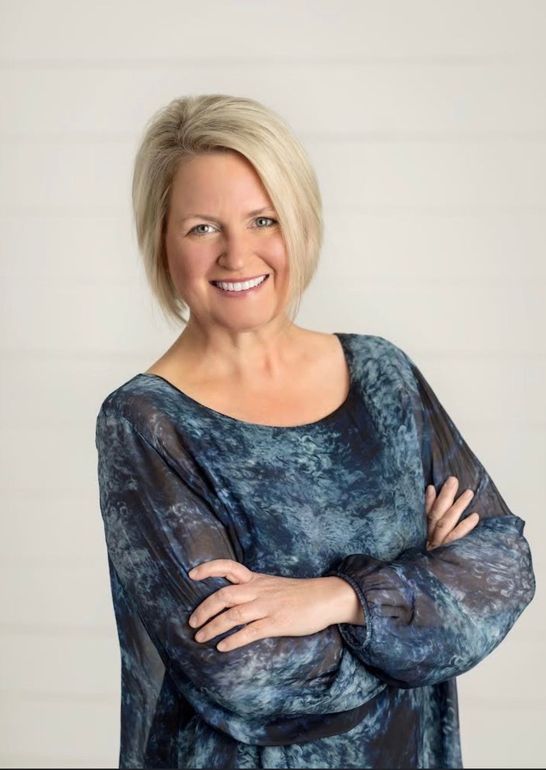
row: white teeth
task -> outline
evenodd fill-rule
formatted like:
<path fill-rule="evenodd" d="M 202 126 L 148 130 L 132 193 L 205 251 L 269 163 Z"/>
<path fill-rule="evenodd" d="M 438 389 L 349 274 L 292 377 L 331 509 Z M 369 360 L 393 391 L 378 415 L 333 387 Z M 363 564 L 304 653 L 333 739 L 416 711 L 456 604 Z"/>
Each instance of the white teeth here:
<path fill-rule="evenodd" d="M 223 289 L 229 291 L 243 291 L 248 289 L 259 285 L 265 280 L 267 276 L 265 275 L 255 279 L 243 282 L 234 283 L 228 282 L 220 282 L 214 281 L 215 285 L 219 286 Z"/>

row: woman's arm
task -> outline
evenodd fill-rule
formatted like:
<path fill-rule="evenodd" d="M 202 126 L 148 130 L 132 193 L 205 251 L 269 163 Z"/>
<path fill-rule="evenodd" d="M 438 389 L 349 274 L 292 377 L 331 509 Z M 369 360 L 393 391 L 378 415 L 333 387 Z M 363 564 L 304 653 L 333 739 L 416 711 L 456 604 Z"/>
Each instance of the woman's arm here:
<path fill-rule="evenodd" d="M 345 647 L 336 624 L 308 636 L 267 638 L 224 653 L 215 649 L 219 639 L 237 631 L 241 625 L 202 644 L 193 640 L 195 630 L 188 625 L 188 617 L 205 598 L 230 582 L 226 578 L 210 577 L 206 581 L 192 580 L 187 573 L 196 565 L 216 558 L 236 559 L 230 533 L 198 491 L 190 476 L 182 478 L 179 471 L 184 461 L 174 463 L 161 445 L 144 436 L 131 421 L 113 408 L 103 405 L 97 419 L 96 436 L 100 498 L 112 585 L 139 616 L 178 689 L 207 722 L 211 720 L 211 704 L 225 711 L 220 726 L 239 739 L 243 729 L 249 743 L 255 737 L 248 725 L 288 716 L 323 715 L 351 710 L 367 702 L 387 686 L 373 674 Z"/>
<path fill-rule="evenodd" d="M 526 522 L 511 512 L 484 467 L 472 451 L 413 361 L 401 349 L 385 340 L 399 373 L 404 430 L 416 432 L 423 466 L 424 481 L 438 489 L 450 475 L 456 476 L 462 489 L 470 488 L 476 493 L 461 520 L 474 510 L 481 516 L 478 524 L 463 538 L 427 551 L 425 546 L 407 551 L 391 562 L 382 561 L 365 554 L 349 554 L 327 575 L 336 575 L 348 581 L 358 593 L 365 617 L 364 627 L 340 624 L 340 631 L 346 643 L 360 660 L 386 682 L 405 688 L 429 685 L 457 676 L 470 669 L 490 653 L 504 638 L 535 594 L 535 580 L 529 544 L 522 533 Z"/>

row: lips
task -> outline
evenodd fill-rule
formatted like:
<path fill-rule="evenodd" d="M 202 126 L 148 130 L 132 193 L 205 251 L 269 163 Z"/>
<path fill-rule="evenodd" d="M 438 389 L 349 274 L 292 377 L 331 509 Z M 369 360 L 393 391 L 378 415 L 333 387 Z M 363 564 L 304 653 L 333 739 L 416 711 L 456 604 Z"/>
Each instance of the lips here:
<path fill-rule="evenodd" d="M 251 278 L 248 285 L 243 282 L 219 282 L 211 281 L 211 283 L 224 297 L 240 298 L 254 293 L 261 290 L 261 288 L 267 281 L 270 276 L 269 274 L 264 274 L 253 280 Z M 230 288 L 231 285 L 235 288 Z"/>
<path fill-rule="evenodd" d="M 212 284 L 222 283 L 242 283 L 253 280 L 269 275 L 270 274 L 258 274 L 253 276 L 241 278 L 233 279 L 233 278 L 219 279 L 208 281 Z"/>

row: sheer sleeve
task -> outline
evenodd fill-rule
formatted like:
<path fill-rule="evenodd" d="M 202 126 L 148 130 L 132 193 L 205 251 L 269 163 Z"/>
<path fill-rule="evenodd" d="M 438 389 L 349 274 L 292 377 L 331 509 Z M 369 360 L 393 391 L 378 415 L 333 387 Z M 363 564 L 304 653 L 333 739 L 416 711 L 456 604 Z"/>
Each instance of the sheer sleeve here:
<path fill-rule="evenodd" d="M 344 712 L 363 705 L 387 686 L 383 681 L 367 670 L 359 659 L 344 645 L 336 624 L 309 636 L 266 638 L 227 652 L 216 651 L 218 641 L 243 627 L 239 626 L 200 644 L 192 639 L 196 631 L 188 625 L 188 616 L 208 595 L 231 583 L 226 578 L 212 577 L 196 582 L 186 574 L 197 564 L 217 558 L 236 559 L 230 533 L 199 489 L 191 473 L 181 473 L 182 463 L 165 452 L 164 445 L 137 429 L 132 421 L 104 404 L 97 418 L 96 437 L 100 499 L 112 585 L 121 586 L 127 602 L 138 615 L 180 693 L 204 719 L 247 743 L 257 738 L 267 720 L 280 717 L 320 715 L 321 730 L 328 728 L 323 716 L 331 712 Z"/>
<path fill-rule="evenodd" d="M 481 518 L 474 529 L 463 538 L 427 551 L 424 545 L 404 551 L 393 561 L 383 561 L 366 554 L 349 554 L 328 574 L 342 577 L 353 586 L 361 602 L 365 619 L 365 625 L 338 624 L 344 641 L 360 660 L 386 682 L 402 688 L 418 687 L 443 681 L 466 672 L 484 658 L 503 640 L 535 593 L 535 580 L 529 544 L 523 534 L 525 521 L 511 512 L 485 468 L 470 448 L 414 362 L 393 343 L 389 343 L 397 372 L 401 404 L 402 428 L 416 435 L 416 449 L 422 461 L 425 484 L 433 484 L 438 492 L 449 475 L 455 475 L 459 481 L 458 495 L 466 488 L 474 490 L 474 496 L 460 520 L 476 510 Z"/>

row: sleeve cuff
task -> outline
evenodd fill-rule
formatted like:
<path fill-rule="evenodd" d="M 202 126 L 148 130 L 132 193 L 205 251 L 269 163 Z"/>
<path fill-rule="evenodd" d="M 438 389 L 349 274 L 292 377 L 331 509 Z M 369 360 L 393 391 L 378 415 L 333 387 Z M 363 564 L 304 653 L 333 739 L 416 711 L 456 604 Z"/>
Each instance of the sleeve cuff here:
<path fill-rule="evenodd" d="M 343 639 L 348 646 L 356 649 L 362 651 L 369 642 L 371 635 L 371 625 L 370 621 L 371 617 L 370 611 L 365 597 L 358 583 L 349 575 L 341 571 L 333 570 L 324 576 L 335 576 L 341 578 L 351 585 L 355 591 L 362 607 L 364 616 L 364 625 L 359 625 L 347 623 L 338 623 L 337 627 Z"/>

